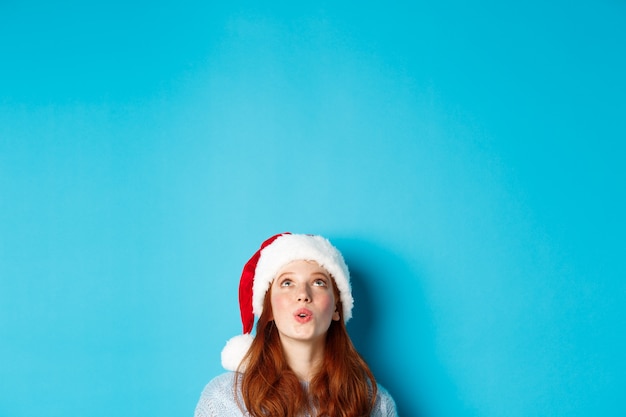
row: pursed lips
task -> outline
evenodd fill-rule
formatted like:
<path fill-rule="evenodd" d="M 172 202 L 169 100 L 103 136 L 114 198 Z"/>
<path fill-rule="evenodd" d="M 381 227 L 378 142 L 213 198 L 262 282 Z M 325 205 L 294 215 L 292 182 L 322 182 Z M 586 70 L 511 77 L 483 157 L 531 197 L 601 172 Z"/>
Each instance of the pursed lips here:
<path fill-rule="evenodd" d="M 311 311 L 307 309 L 303 308 L 300 309 L 298 309 L 294 314 L 294 318 L 295 316 L 296 320 L 303 323 L 309 321 L 313 315 Z"/>

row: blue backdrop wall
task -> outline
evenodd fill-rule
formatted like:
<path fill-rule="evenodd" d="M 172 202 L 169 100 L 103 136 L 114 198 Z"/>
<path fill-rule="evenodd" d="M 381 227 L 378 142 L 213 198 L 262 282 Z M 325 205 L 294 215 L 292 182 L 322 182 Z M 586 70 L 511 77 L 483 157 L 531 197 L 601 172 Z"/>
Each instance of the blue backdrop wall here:
<path fill-rule="evenodd" d="M 349 331 L 378 378 L 395 397 L 401 416 L 623 416 L 626 412 L 621 396 L 626 388 L 625 227 L 626 5 L 619 0 L 561 2 L 322 2 L 313 4 L 210 2 L 3 2 L 0 11 L 0 416 L 190 416 L 205 382 L 222 372 L 218 357 L 225 341 L 240 331 L 236 291 L 241 267 L 266 236 L 285 231 L 325 234 L 343 251 L 352 270 L 356 305 Z"/>

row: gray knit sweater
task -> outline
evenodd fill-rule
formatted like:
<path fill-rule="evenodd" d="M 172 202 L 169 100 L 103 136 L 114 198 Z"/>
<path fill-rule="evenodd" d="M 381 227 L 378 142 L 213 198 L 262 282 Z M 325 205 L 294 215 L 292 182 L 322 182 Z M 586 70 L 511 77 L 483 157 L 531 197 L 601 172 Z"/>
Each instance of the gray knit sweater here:
<path fill-rule="evenodd" d="M 196 407 L 194 417 L 249 417 L 248 411 L 243 413 L 235 399 L 234 386 L 234 372 L 227 372 L 215 378 L 208 383 L 202 392 Z M 378 385 L 378 392 L 376 402 L 371 417 L 397 417 L 396 407 L 393 399 L 387 391 L 382 386 Z M 241 404 L 243 404 L 240 390 L 237 390 L 237 395 Z"/>

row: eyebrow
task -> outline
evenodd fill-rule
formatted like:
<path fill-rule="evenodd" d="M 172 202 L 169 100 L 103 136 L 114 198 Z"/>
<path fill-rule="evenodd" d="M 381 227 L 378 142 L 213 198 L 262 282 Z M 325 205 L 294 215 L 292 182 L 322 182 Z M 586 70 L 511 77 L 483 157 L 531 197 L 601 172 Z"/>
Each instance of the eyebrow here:
<path fill-rule="evenodd" d="M 327 279 L 330 279 L 330 275 L 320 271 L 316 271 L 311 274 L 311 277 L 323 277 Z M 276 280 L 280 279 L 285 276 L 297 275 L 295 272 L 287 270 L 279 275 L 275 278 Z"/>

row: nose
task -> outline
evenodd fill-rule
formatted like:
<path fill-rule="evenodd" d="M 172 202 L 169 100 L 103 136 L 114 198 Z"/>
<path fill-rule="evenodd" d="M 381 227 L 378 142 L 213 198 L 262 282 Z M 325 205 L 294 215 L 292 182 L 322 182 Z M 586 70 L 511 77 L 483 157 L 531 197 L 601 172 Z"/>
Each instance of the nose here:
<path fill-rule="evenodd" d="M 309 292 L 308 286 L 304 286 L 298 291 L 297 298 L 298 301 L 309 302 L 311 301 L 311 296 Z"/>

